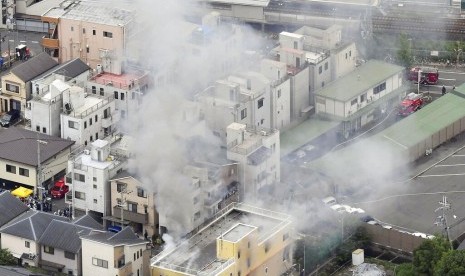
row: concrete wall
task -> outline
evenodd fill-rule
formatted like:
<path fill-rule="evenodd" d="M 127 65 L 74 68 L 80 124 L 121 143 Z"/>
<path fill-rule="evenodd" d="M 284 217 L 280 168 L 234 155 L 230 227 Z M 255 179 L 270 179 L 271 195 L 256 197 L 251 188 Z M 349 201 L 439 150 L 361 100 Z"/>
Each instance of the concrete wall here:
<path fill-rule="evenodd" d="M 392 229 L 386 229 L 379 225 L 374 225 L 366 224 L 364 227 L 366 228 L 367 232 L 370 237 L 372 242 L 384 246 L 410 253 L 415 249 L 422 244 L 425 239 L 420 237 L 414 236 L 412 234 L 399 232 L 398 230 Z"/>

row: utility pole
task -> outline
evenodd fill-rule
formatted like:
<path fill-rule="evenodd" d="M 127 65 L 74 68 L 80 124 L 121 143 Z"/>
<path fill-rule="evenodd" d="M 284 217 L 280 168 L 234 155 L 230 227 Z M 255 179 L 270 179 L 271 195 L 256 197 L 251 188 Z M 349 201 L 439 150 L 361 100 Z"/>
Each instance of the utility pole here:
<path fill-rule="evenodd" d="M 451 208 L 451 203 L 447 202 L 447 198 L 444 194 L 442 201 L 438 202 L 441 206 L 436 209 L 435 212 L 442 210 L 442 214 L 436 218 L 436 220 L 434 224 L 438 226 L 442 226 L 446 235 L 446 237 L 450 244 L 451 248 L 452 249 L 453 249 L 452 244 L 450 238 L 449 228 L 447 222 L 447 216 L 446 211 L 450 210 Z"/>
<path fill-rule="evenodd" d="M 44 187 L 42 187 L 41 167 L 40 148 L 40 144 L 42 144 L 46 145 L 47 143 L 48 142 L 38 139 L 37 140 L 37 155 L 38 159 L 37 178 L 36 191 L 36 195 L 38 194 L 41 206 L 41 211 L 43 211 L 43 194 L 42 189 L 44 189 Z"/>

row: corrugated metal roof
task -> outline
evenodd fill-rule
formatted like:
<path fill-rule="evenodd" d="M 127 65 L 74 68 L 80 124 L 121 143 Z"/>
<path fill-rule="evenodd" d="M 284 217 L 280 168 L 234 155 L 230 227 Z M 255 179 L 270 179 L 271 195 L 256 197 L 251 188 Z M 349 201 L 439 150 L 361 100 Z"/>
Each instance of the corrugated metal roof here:
<path fill-rule="evenodd" d="M 46 53 L 42 52 L 35 56 L 29 60 L 13 68 L 10 72 L 15 75 L 23 81 L 27 82 L 31 80 L 45 72 L 58 65 L 56 61 Z"/>
<path fill-rule="evenodd" d="M 11 127 L 0 132 L 0 159 L 4 159 L 16 162 L 33 166 L 37 166 L 38 162 L 37 150 L 38 144 L 37 139 L 48 142 L 46 144 L 40 144 L 40 156 L 41 162 L 43 162 L 54 156 L 64 150 L 72 146 L 76 142 L 57 137 L 51 136 L 17 127 Z"/>
<path fill-rule="evenodd" d="M 48 226 L 40 238 L 39 243 L 43 245 L 49 246 L 60 249 L 70 252 L 74 253 L 78 253 L 81 248 L 81 241 L 80 237 L 84 235 L 88 235 L 92 230 L 91 228 L 83 227 L 67 222 L 63 221 L 53 220 Z"/>
<path fill-rule="evenodd" d="M 330 83 L 321 89 L 315 92 L 316 95 L 345 102 L 350 100 L 358 96 L 363 92 L 383 82 L 390 77 L 403 71 L 403 67 L 377 60 L 371 60 L 358 67 L 350 73 Z"/>
<path fill-rule="evenodd" d="M 5 192 L 0 193 L 0 226 L 2 226 L 21 214 L 29 210 L 29 207 L 27 206 L 17 198 L 14 196 L 8 191 L 3 191 Z"/>

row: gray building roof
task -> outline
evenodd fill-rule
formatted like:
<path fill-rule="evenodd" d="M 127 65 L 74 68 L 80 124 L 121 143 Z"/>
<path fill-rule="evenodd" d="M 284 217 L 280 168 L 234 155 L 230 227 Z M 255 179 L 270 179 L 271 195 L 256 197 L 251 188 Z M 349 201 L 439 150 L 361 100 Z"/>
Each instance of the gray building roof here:
<path fill-rule="evenodd" d="M 15 276 L 46 276 L 46 274 L 35 272 L 30 271 L 25 268 L 21 267 L 1 266 L 0 267 L 0 275 Z"/>
<path fill-rule="evenodd" d="M 21 128 L 11 127 L 0 132 L 0 159 L 3 159 L 33 166 L 37 166 L 38 162 L 37 152 L 38 144 L 37 139 L 48 142 L 45 144 L 40 144 L 40 155 L 41 163 L 53 157 L 62 151 L 72 146 L 76 142 L 31 131 Z"/>
<path fill-rule="evenodd" d="M 44 78 L 45 77 L 52 74 L 56 74 L 64 76 L 70 79 L 74 78 L 87 71 L 91 69 L 88 65 L 83 62 L 80 58 L 76 58 L 67 62 L 54 67 L 46 72 L 35 78 L 36 79 Z"/>
<path fill-rule="evenodd" d="M 94 241 L 96 242 L 113 246 L 124 245 L 129 245 L 144 244 L 148 242 L 140 238 L 134 233 L 131 227 L 127 226 L 117 233 L 110 232 L 100 233 L 92 233 L 89 235 L 81 237 L 83 239 Z"/>
<path fill-rule="evenodd" d="M 96 230 L 102 230 L 103 228 L 104 227 L 93 218 L 89 215 L 87 214 L 75 220 L 73 223 L 76 225 L 89 228 L 92 228 Z"/>
<path fill-rule="evenodd" d="M 64 217 L 55 215 L 48 213 L 35 210 L 29 210 L 11 221 L 5 225 L 0 229 L 0 233 L 10 234 L 14 236 L 36 241 L 38 241 L 49 225 L 53 220 L 67 221 L 68 219 Z"/>
<path fill-rule="evenodd" d="M 80 237 L 88 234 L 95 229 L 77 225 L 66 221 L 53 220 L 48 226 L 39 241 L 40 244 L 64 250 L 69 252 L 76 253 L 80 251 L 82 243 Z"/>
<path fill-rule="evenodd" d="M 42 52 L 35 56 L 29 60 L 11 69 L 11 73 L 15 75 L 23 81 L 27 82 L 44 73 L 45 72 L 58 65 L 58 64 L 51 56 L 44 52 Z"/>
<path fill-rule="evenodd" d="M 337 100 L 338 101 L 346 102 L 358 96 L 363 92 L 383 82 L 392 76 L 403 71 L 403 67 L 377 60 L 371 60 L 358 67 L 353 71 L 346 75 L 330 83 L 321 89 L 315 92 L 316 95 Z"/>
<path fill-rule="evenodd" d="M 0 227 L 4 225 L 16 217 L 30 209 L 25 204 L 15 197 L 8 191 L 3 191 L 5 192 L 0 193 Z"/>

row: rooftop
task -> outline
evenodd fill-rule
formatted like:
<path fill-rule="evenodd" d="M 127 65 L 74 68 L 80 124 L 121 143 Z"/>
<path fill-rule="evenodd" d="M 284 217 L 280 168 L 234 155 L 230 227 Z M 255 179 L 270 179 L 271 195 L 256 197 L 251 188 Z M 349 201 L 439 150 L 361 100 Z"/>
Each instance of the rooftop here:
<path fill-rule="evenodd" d="M 202 272 L 211 271 L 215 270 L 223 265 L 228 260 L 221 260 L 217 258 L 216 240 L 221 237 L 231 241 L 236 241 L 254 229 L 257 229 L 258 238 L 258 242 L 261 243 L 271 237 L 278 231 L 291 224 L 290 216 L 240 203 L 231 205 L 211 223 L 196 234 L 170 251 L 166 252 L 164 251 L 152 259 L 152 266 L 170 268 L 179 271 L 189 271 L 192 275 L 197 275 Z"/>
<path fill-rule="evenodd" d="M 216 3 L 232 4 L 237 5 L 254 6 L 265 7 L 269 5 L 270 0 L 206 0 L 207 2 Z"/>
<path fill-rule="evenodd" d="M 148 242 L 140 238 L 136 235 L 129 225 L 117 233 L 109 232 L 100 233 L 102 232 L 95 233 L 93 232 L 89 235 L 81 237 L 84 240 L 94 241 L 95 242 L 112 246 L 129 245 L 134 245 L 145 244 Z"/>
<path fill-rule="evenodd" d="M 14 196 L 8 191 L 3 191 L 0 195 L 0 227 L 4 225 L 16 217 L 25 212 L 30 208 L 27 206 L 17 198 Z"/>
<path fill-rule="evenodd" d="M 148 81 L 148 77 L 147 73 L 143 72 L 138 72 L 134 72 L 121 74 L 122 75 L 117 75 L 105 72 L 92 77 L 89 81 L 91 83 L 95 83 L 114 87 L 122 89 L 129 90 L 135 87 L 139 87 L 145 85 Z"/>
<path fill-rule="evenodd" d="M 330 83 L 323 88 L 315 92 L 316 95 L 344 102 L 348 101 L 358 96 L 363 92 L 381 83 L 390 77 L 403 71 L 403 67 L 377 60 L 371 60 L 358 67 L 350 73 Z"/>
<path fill-rule="evenodd" d="M 32 58 L 17 66 L 11 69 L 11 73 L 16 76 L 24 82 L 27 82 L 31 80 L 49 70 L 58 65 L 58 64 L 51 56 L 44 52 L 42 52 Z"/>

